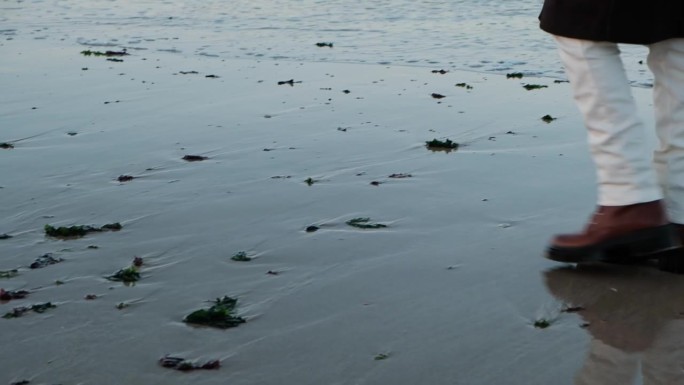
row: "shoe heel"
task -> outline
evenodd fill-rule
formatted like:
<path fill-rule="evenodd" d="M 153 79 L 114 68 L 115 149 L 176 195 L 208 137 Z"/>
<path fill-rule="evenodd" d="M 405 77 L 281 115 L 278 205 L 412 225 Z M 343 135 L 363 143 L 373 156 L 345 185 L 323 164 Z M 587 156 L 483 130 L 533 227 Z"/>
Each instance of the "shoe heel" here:
<path fill-rule="evenodd" d="M 657 265 L 659 270 L 670 273 L 677 274 L 684 274 L 684 249 L 680 248 L 678 249 L 670 250 L 660 254 L 657 260 Z"/>
<path fill-rule="evenodd" d="M 630 254 L 635 257 L 647 257 L 656 254 L 666 252 L 669 250 L 679 249 L 681 245 L 678 235 L 673 226 L 668 225 L 642 231 L 629 242 L 621 246 Z"/>

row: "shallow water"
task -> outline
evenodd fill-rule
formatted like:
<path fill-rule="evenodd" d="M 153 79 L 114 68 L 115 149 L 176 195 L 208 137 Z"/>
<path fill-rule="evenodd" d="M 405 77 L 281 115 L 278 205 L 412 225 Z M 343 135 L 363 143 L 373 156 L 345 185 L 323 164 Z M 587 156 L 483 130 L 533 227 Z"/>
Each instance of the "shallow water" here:
<path fill-rule="evenodd" d="M 552 46 L 532 21 L 538 4 L 515 8 L 515 2 L 445 3 L 374 2 L 372 8 L 325 1 L 230 2 L 70 1 L 0 1 L 0 115 L 0 140 L 16 147 L 0 150 L 0 233 L 13 236 L 0 241 L 0 270 L 17 269 L 18 276 L 0 279 L 0 289 L 30 291 L 29 297 L 0 303 L 0 316 L 17 307 L 50 301 L 58 306 L 41 314 L 28 314 L 19 319 L 0 319 L 0 384 L 30 380 L 32 384 L 261 385 L 572 384 L 574 375 L 610 374 L 612 380 L 592 383 L 628 385 L 642 356 L 647 377 L 678 370 L 681 362 L 681 307 L 682 279 L 647 268 L 631 276 L 620 270 L 595 277 L 551 270 L 558 265 L 539 256 L 552 233 L 581 225 L 595 201 L 592 170 L 581 122 L 566 84 L 542 78 L 509 79 L 479 72 L 508 72 L 488 56 L 504 55 L 512 69 L 559 77 Z M 239 298 L 238 312 L 248 323 L 230 331 L 190 327 L 182 317 L 225 294 Z M 44 225 L 100 225 L 120 221 L 124 229 L 65 241 L 44 236 Z M 156 361 L 167 354 L 198 360 L 221 359 L 221 370 L 187 374 L 164 369 Z M 104 278 L 131 263 L 135 256 L 144 258 L 141 281 L 128 286 Z M 132 53 L 120 63 L 78 53 L 90 46 L 95 50 L 125 47 Z M 463 145 L 450 153 L 427 151 L 426 140 L 449 138 Z M 370 231 L 349 227 L 347 220 L 366 216 L 389 227 Z M 37 270 L 28 266 L 47 252 L 65 261 Z M 458 26 L 507 39 L 477 41 L 470 32 L 458 34 Z M 650 90 L 634 89 L 639 106 L 650 104 Z M 229 258 L 242 250 L 254 260 L 240 263 Z M 563 312 L 567 304 L 587 306 L 584 313 Z M 522 85 L 532 81 L 549 87 L 528 92 Z M 188 154 L 210 157 L 200 163 L 181 160 Z M 334 49 L 314 47 L 316 41 L 333 41 Z M 434 68 L 469 68 L 435 75 Z M 552 322 L 543 330 L 533 326 L 541 318 Z M 539 118 L 548 113 L 559 119 L 547 124 Z M 132 181 L 117 182 L 119 175 L 136 176 Z M 412 175 L 401 180 L 389 176 L 397 172 Z M 498 24 L 478 25 L 486 18 L 499 20 Z M 514 42 L 538 41 L 528 47 Z M 292 86 L 277 83 L 294 78 Z"/>
<path fill-rule="evenodd" d="M 371 2 L 356 0 L 236 0 L 228 2 L 216 0 L 173 1 L 83 0 L 35 0 L 0 3 L 0 21 L 3 25 L 0 37 L 10 39 L 17 34 L 31 34 L 36 39 L 56 39 L 91 46 L 114 46 L 220 58 L 257 58 L 314 62 L 378 63 L 502 73 L 517 71 L 541 76 L 564 77 L 552 39 L 538 28 L 537 16 L 541 7 L 542 0 L 471 0 L 449 1 L 381 0 Z M 651 83 L 651 75 L 639 61 L 644 60 L 645 48 L 636 46 L 625 46 L 624 62 L 634 84 L 647 85 Z M 316 42 L 333 42 L 334 48 L 315 46 Z"/>

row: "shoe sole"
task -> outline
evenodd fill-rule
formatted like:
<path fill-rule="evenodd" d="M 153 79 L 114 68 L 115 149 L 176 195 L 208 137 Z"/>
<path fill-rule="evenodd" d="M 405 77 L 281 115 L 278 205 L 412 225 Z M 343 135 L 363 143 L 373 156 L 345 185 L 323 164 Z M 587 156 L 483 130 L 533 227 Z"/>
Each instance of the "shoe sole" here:
<path fill-rule="evenodd" d="M 655 256 L 659 270 L 675 274 L 684 274 L 684 248 L 677 248 L 679 249 L 669 250 L 656 254 Z"/>
<path fill-rule="evenodd" d="M 681 249 L 680 241 L 674 226 L 668 224 L 661 226 L 639 230 L 586 247 L 567 247 L 551 246 L 547 249 L 546 258 L 560 262 L 574 263 L 587 262 L 631 263 L 656 258 L 657 254 L 672 250 Z"/>

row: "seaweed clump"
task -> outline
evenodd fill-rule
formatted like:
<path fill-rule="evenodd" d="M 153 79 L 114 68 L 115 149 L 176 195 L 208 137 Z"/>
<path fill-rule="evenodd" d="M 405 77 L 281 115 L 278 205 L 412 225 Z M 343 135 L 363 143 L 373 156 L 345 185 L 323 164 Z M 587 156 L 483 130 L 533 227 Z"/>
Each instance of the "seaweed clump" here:
<path fill-rule="evenodd" d="M 119 282 L 130 283 L 137 282 L 140 278 L 140 274 L 136 266 L 132 266 L 122 269 L 111 275 L 107 277 L 108 280 L 113 281 Z"/>
<path fill-rule="evenodd" d="M 291 80 L 282 81 L 278 81 L 277 84 L 280 85 L 287 85 L 294 86 L 295 83 L 302 83 L 302 81 L 296 81 L 293 79 L 289 79 Z"/>
<path fill-rule="evenodd" d="M 543 318 L 542 319 L 536 320 L 533 325 L 536 328 L 543 329 L 548 328 L 551 324 L 552 323 L 548 320 Z"/>
<path fill-rule="evenodd" d="M 122 225 L 118 222 L 116 223 L 106 224 L 100 227 L 96 227 L 84 225 L 78 225 L 67 227 L 62 226 L 58 227 L 54 227 L 48 224 L 46 224 L 44 228 L 46 235 L 58 238 L 72 238 L 84 236 L 89 233 L 95 232 L 114 231 L 118 231 L 122 229 Z"/>
<path fill-rule="evenodd" d="M 388 226 L 380 223 L 374 223 L 370 222 L 370 218 L 364 218 L 358 217 L 360 218 L 354 218 L 347 221 L 346 220 L 346 224 L 350 226 L 362 229 L 376 229 L 385 228 Z"/>
<path fill-rule="evenodd" d="M 247 262 L 252 260 L 252 258 L 248 256 L 246 252 L 242 251 L 235 253 L 231 258 L 231 260 L 241 262 Z"/>
<path fill-rule="evenodd" d="M 15 308 L 11 311 L 6 313 L 2 318 L 9 319 L 14 318 L 18 318 L 22 316 L 27 312 L 32 311 L 38 313 L 43 313 L 49 309 L 57 307 L 50 302 L 45 303 L 41 303 L 25 307 L 19 307 Z"/>
<path fill-rule="evenodd" d="M 7 291 L 1 288 L 0 289 L 0 301 L 9 301 L 15 299 L 23 299 L 30 294 L 28 291 L 24 290 L 11 291 Z"/>
<path fill-rule="evenodd" d="M 545 85 L 531 84 L 526 84 L 522 86 L 528 91 L 533 90 L 535 90 L 544 88 L 548 88 L 549 87 Z"/>
<path fill-rule="evenodd" d="M 18 270 L 16 269 L 12 269 L 10 270 L 0 270 L 0 278 L 12 278 L 18 275 Z"/>
<path fill-rule="evenodd" d="M 542 117 L 541 116 L 541 120 L 547 123 L 551 123 L 553 121 L 557 119 L 557 118 L 552 117 L 552 116 L 548 114 Z"/>
<path fill-rule="evenodd" d="M 63 261 L 63 259 L 58 257 L 53 257 L 52 254 L 48 253 L 36 259 L 29 267 L 32 269 L 42 268 L 51 265 L 58 263 Z"/>
<path fill-rule="evenodd" d="M 3 143 L 0 143 L 0 149 L 13 149 L 14 147 L 14 145 L 10 143 L 5 142 L 1 142 Z"/>
<path fill-rule="evenodd" d="M 245 318 L 235 315 L 237 303 L 237 299 L 226 296 L 222 298 L 217 298 L 214 303 L 210 308 L 197 310 L 186 316 L 183 322 L 190 324 L 209 326 L 222 329 L 225 329 L 239 326 L 241 324 L 246 322 Z"/>
<path fill-rule="evenodd" d="M 523 78 L 524 74 L 519 72 L 515 72 L 513 73 L 508 73 L 506 76 L 507 79 L 515 78 L 519 79 Z"/>
<path fill-rule="evenodd" d="M 473 86 L 470 85 L 466 83 L 458 83 L 454 86 L 464 88 L 468 90 L 473 89 Z"/>
<path fill-rule="evenodd" d="M 413 176 L 411 174 L 403 173 L 394 173 L 390 175 L 387 177 L 392 178 L 400 179 L 405 178 L 409 178 Z"/>
<path fill-rule="evenodd" d="M 454 142 L 449 139 L 444 140 L 446 141 L 441 141 L 437 139 L 434 139 L 430 141 L 426 141 L 426 145 L 428 149 L 435 150 L 444 150 L 449 151 L 458 149 L 459 144 Z"/>
<path fill-rule="evenodd" d="M 203 364 L 199 364 L 192 362 L 180 357 L 174 357 L 166 355 L 159 360 L 159 364 L 163 367 L 185 372 L 190 371 L 202 369 L 209 370 L 214 370 L 220 368 L 220 360 L 210 360 Z"/>
<path fill-rule="evenodd" d="M 185 155 L 182 159 L 189 162 L 200 161 L 206 160 L 209 159 L 208 157 L 196 155 Z"/>
<path fill-rule="evenodd" d="M 333 43 L 331 42 L 320 42 L 316 43 L 316 46 L 321 47 L 326 47 L 333 48 Z"/>
<path fill-rule="evenodd" d="M 111 57 L 124 56 L 129 55 L 126 51 L 125 49 L 121 51 L 109 51 L 109 50 L 104 52 L 87 50 L 81 51 L 81 54 L 85 56 L 100 56 Z"/>

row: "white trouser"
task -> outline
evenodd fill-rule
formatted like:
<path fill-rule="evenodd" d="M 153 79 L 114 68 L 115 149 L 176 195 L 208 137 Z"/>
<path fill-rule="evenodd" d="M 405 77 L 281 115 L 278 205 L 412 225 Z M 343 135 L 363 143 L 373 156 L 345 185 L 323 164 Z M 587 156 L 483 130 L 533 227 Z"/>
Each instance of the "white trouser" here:
<path fill-rule="evenodd" d="M 654 76 L 654 98 L 656 129 L 659 145 L 653 157 L 647 144 L 645 127 L 637 113 L 636 106 L 622 62 L 618 45 L 614 43 L 587 41 L 555 36 L 566 72 L 572 86 L 575 100 L 583 116 L 588 132 L 589 145 L 597 170 L 599 205 L 616 206 L 647 202 L 665 198 L 669 216 L 673 222 L 684 224 L 684 39 L 671 39 L 649 45 L 648 65 Z"/>

